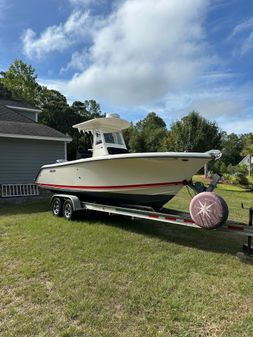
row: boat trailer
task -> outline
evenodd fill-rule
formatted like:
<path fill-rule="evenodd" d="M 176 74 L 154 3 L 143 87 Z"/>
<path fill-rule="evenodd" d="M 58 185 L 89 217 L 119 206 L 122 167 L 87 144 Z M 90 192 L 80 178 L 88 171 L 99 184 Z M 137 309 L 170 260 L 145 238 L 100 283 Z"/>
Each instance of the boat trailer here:
<path fill-rule="evenodd" d="M 195 223 L 192 219 L 189 213 L 179 211 L 165 208 L 158 212 L 152 210 L 148 207 L 128 206 L 119 206 L 100 204 L 81 201 L 77 196 L 65 194 L 54 194 L 51 199 L 50 203 L 53 215 L 58 216 L 63 216 L 67 220 L 73 220 L 78 212 L 92 211 L 103 212 L 110 215 L 113 214 L 126 216 L 132 219 L 143 219 L 172 224 L 193 228 L 218 232 L 229 233 L 235 234 L 241 236 L 247 237 L 247 244 L 243 245 L 242 252 L 237 253 L 238 258 L 242 261 L 248 263 L 253 263 L 253 249 L 252 245 L 253 229 L 253 208 L 248 208 L 249 216 L 248 224 L 232 221 L 227 221 L 220 227 L 213 229 L 204 229 Z M 244 208 L 243 203 L 241 208 Z"/>

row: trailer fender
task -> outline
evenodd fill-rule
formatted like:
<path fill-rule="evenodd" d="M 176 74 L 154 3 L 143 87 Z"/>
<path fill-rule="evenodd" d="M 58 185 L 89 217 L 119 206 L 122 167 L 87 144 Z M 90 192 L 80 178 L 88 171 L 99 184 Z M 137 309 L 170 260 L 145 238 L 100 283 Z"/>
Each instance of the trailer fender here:
<path fill-rule="evenodd" d="M 51 199 L 50 204 L 51 206 L 52 204 L 52 203 L 55 198 L 59 198 L 63 200 L 63 201 L 68 200 L 70 200 L 72 204 L 73 208 L 73 211 L 83 210 L 80 199 L 76 196 L 75 195 L 61 194 L 54 194 Z"/>

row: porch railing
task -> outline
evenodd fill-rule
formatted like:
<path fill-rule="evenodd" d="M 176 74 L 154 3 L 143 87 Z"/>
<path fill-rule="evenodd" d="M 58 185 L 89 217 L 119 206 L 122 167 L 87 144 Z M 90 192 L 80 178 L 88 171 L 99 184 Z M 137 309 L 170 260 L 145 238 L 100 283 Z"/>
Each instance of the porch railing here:
<path fill-rule="evenodd" d="M 3 197 L 12 197 L 31 196 L 38 196 L 39 194 L 39 190 L 37 185 L 33 184 L 1 184 L 0 187 L 0 196 Z"/>

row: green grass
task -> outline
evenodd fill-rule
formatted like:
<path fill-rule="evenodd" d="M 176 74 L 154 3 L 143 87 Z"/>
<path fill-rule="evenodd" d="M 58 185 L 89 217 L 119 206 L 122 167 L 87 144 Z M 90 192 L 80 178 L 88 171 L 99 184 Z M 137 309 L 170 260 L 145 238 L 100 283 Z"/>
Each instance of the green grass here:
<path fill-rule="evenodd" d="M 134 221 L 118 216 L 110 217 L 103 214 L 94 214 L 87 219 L 70 222 L 52 216 L 45 201 L 37 201 L 26 204 L 0 206 L 0 335 L 4 337 L 25 336 L 93 337 L 100 336 L 131 336 L 216 337 L 240 337 L 253 335 L 253 266 L 241 263 L 235 255 L 243 243 L 242 238 L 225 234 L 142 221 Z M 229 205 L 231 218 L 241 221 L 247 221 L 247 211 L 239 209 L 242 201 L 247 207 L 253 204 L 253 193 L 220 185 L 217 192 L 225 198 Z M 190 198 L 185 188 L 169 205 L 187 210 Z"/>

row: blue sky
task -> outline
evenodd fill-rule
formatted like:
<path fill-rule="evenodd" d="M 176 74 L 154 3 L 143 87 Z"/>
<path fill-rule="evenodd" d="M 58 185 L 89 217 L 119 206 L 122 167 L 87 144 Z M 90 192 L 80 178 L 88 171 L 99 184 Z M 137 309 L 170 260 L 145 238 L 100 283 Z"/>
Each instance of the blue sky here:
<path fill-rule="evenodd" d="M 0 0 L 0 70 L 6 70 L 16 57 L 35 67 L 40 82 L 65 94 L 70 101 L 95 98 L 100 104 L 104 112 L 118 112 L 126 119 L 136 121 L 142 118 L 150 111 L 156 111 L 169 125 L 194 109 L 210 120 L 216 121 L 224 131 L 240 133 L 253 132 L 253 0 L 247 0 L 75 0 L 22 0 Z"/>

